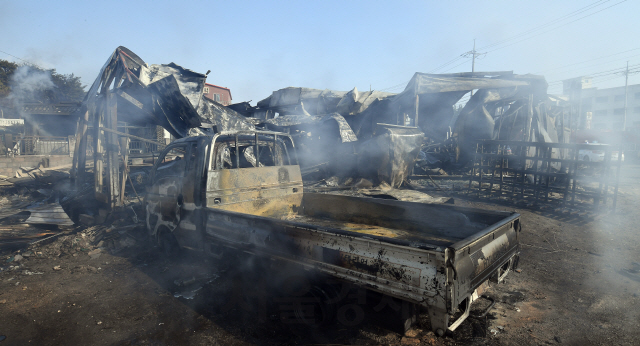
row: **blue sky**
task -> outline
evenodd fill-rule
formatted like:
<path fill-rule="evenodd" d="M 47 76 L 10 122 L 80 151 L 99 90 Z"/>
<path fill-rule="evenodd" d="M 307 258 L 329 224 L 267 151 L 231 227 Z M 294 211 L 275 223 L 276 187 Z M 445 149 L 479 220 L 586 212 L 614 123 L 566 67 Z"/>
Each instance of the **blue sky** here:
<path fill-rule="evenodd" d="M 489 53 L 476 62 L 476 71 L 512 70 L 516 73 L 542 73 L 551 83 L 566 78 L 620 68 L 629 60 L 630 65 L 640 64 L 640 29 L 637 24 L 640 3 L 634 0 L 576 1 L 251 1 L 12 1 L 0 0 L 0 51 L 60 72 L 80 75 L 84 84 L 91 84 L 101 67 L 116 47 L 122 45 L 132 50 L 148 63 L 175 63 L 198 72 L 212 71 L 207 82 L 231 88 L 234 102 L 253 100 L 252 104 L 270 95 L 272 91 L 289 86 L 349 90 L 354 87 L 399 92 L 415 72 L 429 72 L 472 48 L 474 38 L 480 51 Z M 597 88 L 624 85 L 624 76 L 606 75 L 595 79 Z M 471 62 L 460 59 L 436 72 L 463 72 L 471 70 Z M 501 46 L 483 48 L 533 29 L 530 35 L 508 40 Z M 550 92 L 561 92 L 561 83 L 550 84 Z M 0 59 L 21 62 L 13 57 L 0 52 Z M 640 75 L 630 76 L 630 84 L 640 83 Z M 536 27 L 553 22 L 536 31 Z"/>

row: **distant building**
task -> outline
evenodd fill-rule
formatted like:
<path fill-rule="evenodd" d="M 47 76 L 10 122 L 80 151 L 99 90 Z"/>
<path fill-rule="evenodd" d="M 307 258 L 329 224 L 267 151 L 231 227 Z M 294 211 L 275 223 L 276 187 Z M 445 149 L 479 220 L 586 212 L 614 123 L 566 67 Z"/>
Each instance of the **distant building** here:
<path fill-rule="evenodd" d="M 592 78 L 587 76 L 582 76 L 584 77 L 580 77 L 564 80 L 563 83 L 563 95 L 570 95 L 573 90 L 587 89 L 592 88 Z"/>
<path fill-rule="evenodd" d="M 604 130 L 622 130 L 624 120 L 625 108 L 625 86 L 619 87 L 599 89 L 591 86 L 591 77 L 581 77 L 563 81 L 563 93 L 568 96 L 573 100 L 580 100 L 576 105 L 580 113 L 580 119 L 586 119 L 590 118 L 590 128 Z M 629 85 L 627 91 L 627 108 L 626 129 L 640 129 L 640 84 Z"/>
<path fill-rule="evenodd" d="M 205 83 L 203 94 L 208 98 L 212 100 L 220 103 L 226 106 L 231 104 L 232 99 L 230 89 L 207 83 Z"/>

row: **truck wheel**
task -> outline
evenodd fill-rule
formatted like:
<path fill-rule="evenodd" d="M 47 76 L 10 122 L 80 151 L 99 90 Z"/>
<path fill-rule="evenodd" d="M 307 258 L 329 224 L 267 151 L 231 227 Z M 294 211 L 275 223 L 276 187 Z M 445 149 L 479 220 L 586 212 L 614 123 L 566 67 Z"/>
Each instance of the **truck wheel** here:
<path fill-rule="evenodd" d="M 294 314 L 299 323 L 312 327 L 318 327 L 327 325 L 335 319 L 336 313 L 336 306 L 334 300 L 338 292 L 333 292 L 333 288 L 329 286 L 325 287 L 317 286 L 313 285 L 308 292 L 303 298 L 304 303 L 298 302 L 294 305 Z"/>
<path fill-rule="evenodd" d="M 157 239 L 158 245 L 161 251 L 168 257 L 176 257 L 179 253 L 179 246 L 175 238 L 171 232 L 167 229 L 159 230 Z"/>

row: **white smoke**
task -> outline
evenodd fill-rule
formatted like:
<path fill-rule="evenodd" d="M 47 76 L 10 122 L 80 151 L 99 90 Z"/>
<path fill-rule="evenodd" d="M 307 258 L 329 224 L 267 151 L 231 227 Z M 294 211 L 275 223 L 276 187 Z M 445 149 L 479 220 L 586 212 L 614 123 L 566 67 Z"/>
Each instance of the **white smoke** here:
<path fill-rule="evenodd" d="M 54 88 L 55 86 L 52 80 L 51 71 L 44 71 L 36 69 L 26 65 L 17 68 L 11 79 L 11 88 L 13 97 L 21 99 L 23 101 L 33 96 L 35 92 L 48 89 Z"/>
<path fill-rule="evenodd" d="M 10 84 L 11 89 L 11 93 L 8 97 L 12 100 L 14 106 L 22 118 L 29 122 L 38 129 L 40 133 L 46 136 L 51 136 L 51 134 L 37 125 L 31 118 L 30 114 L 23 112 L 23 107 L 25 102 L 33 102 L 39 100 L 44 96 L 43 91 L 52 89 L 56 87 L 52 79 L 51 71 L 45 71 L 26 65 L 24 65 L 17 68 L 12 76 Z"/>

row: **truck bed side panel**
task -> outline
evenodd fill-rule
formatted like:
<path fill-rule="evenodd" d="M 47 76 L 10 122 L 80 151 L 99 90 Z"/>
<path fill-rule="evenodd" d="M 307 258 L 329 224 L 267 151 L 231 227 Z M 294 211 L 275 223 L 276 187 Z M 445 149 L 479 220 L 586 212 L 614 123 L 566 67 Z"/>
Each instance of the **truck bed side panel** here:
<path fill-rule="evenodd" d="M 251 253 L 276 257 L 303 265 L 376 291 L 419 304 L 445 306 L 447 301 L 442 293 L 446 291 L 446 272 L 443 252 L 433 251 L 391 244 L 375 239 L 347 235 L 342 231 L 322 228 L 283 220 L 243 214 L 212 208 L 207 208 L 206 234 L 212 244 L 226 245 Z"/>

